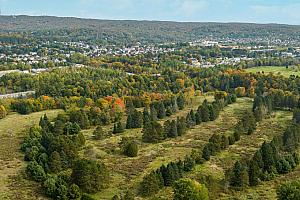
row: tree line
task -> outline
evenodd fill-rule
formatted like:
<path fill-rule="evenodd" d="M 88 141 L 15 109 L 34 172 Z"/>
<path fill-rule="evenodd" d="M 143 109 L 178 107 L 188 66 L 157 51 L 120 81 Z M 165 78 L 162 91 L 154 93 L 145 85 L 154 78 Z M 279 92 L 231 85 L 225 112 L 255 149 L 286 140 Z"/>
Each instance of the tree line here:
<path fill-rule="evenodd" d="M 90 197 L 87 193 L 94 193 L 102 189 L 106 188 L 109 180 L 109 174 L 108 170 L 103 163 L 80 157 L 78 153 L 85 143 L 85 139 L 83 135 L 80 131 L 81 129 L 80 125 L 70 119 L 73 118 L 67 114 L 59 114 L 52 124 L 46 115 L 42 116 L 39 123 L 39 126 L 32 127 L 21 146 L 21 150 L 25 153 L 24 159 L 29 162 L 26 167 L 26 174 L 33 180 L 38 182 L 42 185 L 43 191 L 47 196 L 56 199 L 82 199 Z"/>

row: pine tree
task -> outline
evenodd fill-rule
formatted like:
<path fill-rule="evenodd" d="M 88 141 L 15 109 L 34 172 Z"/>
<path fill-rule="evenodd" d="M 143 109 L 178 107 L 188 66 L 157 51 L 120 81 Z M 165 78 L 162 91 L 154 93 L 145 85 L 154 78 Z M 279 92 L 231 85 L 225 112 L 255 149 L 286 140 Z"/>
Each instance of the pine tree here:
<path fill-rule="evenodd" d="M 145 125 L 145 124 L 150 122 L 151 121 L 151 117 L 149 112 L 147 108 L 144 108 L 143 113 L 143 125 Z"/>
<path fill-rule="evenodd" d="M 120 122 L 122 121 L 119 121 L 115 123 L 114 126 L 113 130 L 113 134 L 122 133 L 124 132 L 124 127 L 122 123 Z"/>
<path fill-rule="evenodd" d="M 156 143 L 161 141 L 165 139 L 166 137 L 165 133 L 160 123 L 156 122 L 157 121 L 153 121 L 144 125 L 142 133 L 143 132 L 142 138 L 144 142 Z"/>
<path fill-rule="evenodd" d="M 196 125 L 197 125 L 201 124 L 202 120 L 201 118 L 201 114 L 198 109 L 196 113 L 195 112 Z"/>
<path fill-rule="evenodd" d="M 242 188 L 248 185 L 249 184 L 249 180 L 248 173 L 245 166 L 244 166 L 238 161 L 237 161 L 234 166 L 232 170 L 230 181 L 230 185 L 234 187 L 241 188 Z"/>
<path fill-rule="evenodd" d="M 179 110 L 185 109 L 184 108 L 185 104 L 185 100 L 184 95 L 181 91 L 179 95 L 177 98 L 177 103 Z"/>
<path fill-rule="evenodd" d="M 156 108 L 152 105 L 150 107 L 150 117 L 151 121 L 157 121 L 158 117 L 157 119 L 158 115 Z"/>
<path fill-rule="evenodd" d="M 157 115 L 158 119 L 162 119 L 166 117 L 166 110 L 164 105 L 163 102 L 159 102 L 158 104 L 157 111 Z"/>
<path fill-rule="evenodd" d="M 132 111 L 130 111 L 127 117 L 126 125 L 126 129 L 131 129 L 133 126 L 133 116 L 131 115 L 133 115 Z"/>
<path fill-rule="evenodd" d="M 294 109 L 293 114 L 293 118 L 296 123 L 300 123 L 300 109 L 299 108 L 295 108 L 297 109 Z"/>
<path fill-rule="evenodd" d="M 260 173 L 260 169 L 259 165 L 256 161 L 252 159 L 249 163 L 249 167 L 248 171 L 249 177 L 249 184 L 250 186 L 254 186 L 258 185 L 259 181 Z"/>
<path fill-rule="evenodd" d="M 177 118 L 177 132 L 178 136 L 181 136 L 185 134 L 187 128 L 186 125 L 186 121 L 183 117 L 181 118 Z"/>
<path fill-rule="evenodd" d="M 210 112 L 208 107 L 208 103 L 206 99 L 203 104 L 200 106 L 201 116 L 202 122 L 208 122 L 210 119 Z"/>
<path fill-rule="evenodd" d="M 93 136 L 95 140 L 99 140 L 104 138 L 104 132 L 102 128 L 102 126 L 97 126 L 93 133 Z"/>
<path fill-rule="evenodd" d="M 175 120 L 171 120 L 173 121 L 170 123 L 170 130 L 168 136 L 169 137 L 173 137 L 174 138 L 178 136 L 177 127 L 177 122 Z"/>
<path fill-rule="evenodd" d="M 262 145 L 260 150 L 262 158 L 263 163 L 263 167 L 264 171 L 271 171 L 271 169 L 275 164 L 274 156 L 272 147 L 271 146 L 271 145 L 265 142 Z"/>
<path fill-rule="evenodd" d="M 193 170 L 193 169 L 195 165 L 195 160 L 190 156 L 186 156 L 184 162 L 184 171 L 188 172 Z"/>
<path fill-rule="evenodd" d="M 211 152 L 209 145 L 207 145 L 209 144 L 205 145 L 202 151 L 202 157 L 206 160 L 208 160 L 206 161 L 210 160 Z"/>
<path fill-rule="evenodd" d="M 139 192 L 141 195 L 146 196 L 151 196 L 157 193 L 162 187 L 164 183 L 163 184 L 163 179 L 161 173 L 159 172 L 151 172 L 150 174 L 146 175 L 143 179 L 143 180 L 140 185 Z"/>
<path fill-rule="evenodd" d="M 186 118 L 186 123 L 188 128 L 190 128 L 194 126 L 195 126 L 196 122 L 196 118 L 194 113 L 192 109 L 187 115 Z"/>
<path fill-rule="evenodd" d="M 56 173 L 60 171 L 61 171 L 62 167 L 62 163 L 60 155 L 58 152 L 54 151 L 53 153 L 52 151 L 49 162 L 50 170 L 55 173 Z"/>

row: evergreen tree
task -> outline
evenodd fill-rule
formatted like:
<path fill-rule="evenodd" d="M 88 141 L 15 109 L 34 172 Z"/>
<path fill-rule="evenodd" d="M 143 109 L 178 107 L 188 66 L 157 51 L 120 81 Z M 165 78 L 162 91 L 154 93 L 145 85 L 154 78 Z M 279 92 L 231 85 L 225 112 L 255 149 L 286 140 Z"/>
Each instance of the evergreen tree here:
<path fill-rule="evenodd" d="M 192 110 L 187 114 L 186 119 L 186 124 L 188 128 L 190 128 L 196 125 L 196 118 L 193 110 Z"/>
<path fill-rule="evenodd" d="M 185 104 L 185 100 L 184 95 L 181 91 L 177 98 L 177 103 L 179 110 L 180 110 L 184 109 Z"/>
<path fill-rule="evenodd" d="M 194 159 L 190 156 L 186 156 L 184 162 L 184 171 L 188 172 L 193 170 L 193 169 L 195 165 L 196 164 Z"/>
<path fill-rule="evenodd" d="M 97 126 L 93 133 L 93 135 L 94 139 L 99 140 L 103 139 L 104 137 L 104 132 L 102 128 L 102 126 Z"/>
<path fill-rule="evenodd" d="M 258 163 L 254 160 L 252 159 L 251 161 L 250 159 L 248 172 L 249 176 L 249 184 L 250 186 L 254 186 L 258 185 L 259 181 L 260 173 L 260 167 Z"/>
<path fill-rule="evenodd" d="M 49 163 L 50 169 L 52 172 L 56 173 L 62 170 L 62 163 L 60 155 L 58 152 L 55 151 L 51 153 L 50 159 Z"/>
<path fill-rule="evenodd" d="M 181 118 L 177 118 L 177 132 L 178 136 L 180 136 L 184 135 L 187 129 L 186 125 L 186 121 L 183 117 Z"/>
<path fill-rule="evenodd" d="M 158 119 L 162 119 L 166 117 L 166 110 L 164 105 L 163 102 L 159 102 L 158 104 L 157 111 L 157 115 Z"/>
<path fill-rule="evenodd" d="M 169 137 L 170 137 L 174 138 L 178 136 L 177 127 L 177 122 L 175 120 L 171 120 L 173 121 L 170 123 L 170 130 L 168 136 Z"/>
<path fill-rule="evenodd" d="M 270 172 L 273 166 L 275 166 L 274 153 L 272 148 L 271 145 L 265 142 L 264 142 L 261 147 L 260 151 L 262 156 L 263 166 L 264 171 L 266 171 Z"/>
<path fill-rule="evenodd" d="M 144 177 L 143 180 L 140 185 L 139 192 L 141 195 L 146 196 L 151 196 L 157 193 L 162 187 L 164 183 L 163 182 L 162 173 L 161 175 L 160 171 L 154 172 L 154 171 Z"/>
<path fill-rule="evenodd" d="M 150 107 L 150 117 L 151 121 L 156 121 L 158 118 L 158 114 L 156 109 L 152 104 Z"/>
<path fill-rule="evenodd" d="M 143 124 L 143 114 L 137 110 L 135 109 L 133 109 L 128 115 L 126 125 L 126 129 L 137 128 L 141 128 Z"/>
<path fill-rule="evenodd" d="M 156 143 L 161 141 L 165 139 L 166 138 L 165 133 L 160 123 L 156 122 L 157 121 L 153 121 L 144 125 L 142 133 L 143 133 L 142 138 L 144 142 Z"/>
<path fill-rule="evenodd" d="M 126 129 L 131 129 L 133 126 L 134 121 L 133 123 L 134 120 L 133 117 L 133 113 L 132 112 L 134 111 L 130 111 L 127 117 L 126 125 Z"/>
<path fill-rule="evenodd" d="M 293 114 L 293 118 L 296 123 L 300 123 L 300 109 L 299 108 L 295 108 L 297 109 L 294 109 Z"/>
<path fill-rule="evenodd" d="M 81 188 L 83 192 L 93 193 L 105 188 L 109 180 L 109 174 L 107 169 L 104 164 L 94 161 L 95 160 L 80 159 L 75 162 L 74 165 L 71 177 L 73 183 L 77 185 Z"/>
<path fill-rule="evenodd" d="M 238 161 L 237 161 L 234 166 L 231 173 L 230 181 L 230 185 L 234 187 L 241 188 L 242 188 L 248 185 L 249 183 L 249 178 L 248 173 L 245 167 Z"/>
<path fill-rule="evenodd" d="M 201 124 L 202 120 L 201 118 L 201 114 L 199 110 L 197 110 L 197 112 L 195 114 L 196 125 L 197 125 Z"/>
<path fill-rule="evenodd" d="M 150 113 L 149 113 L 147 108 L 144 108 L 143 113 L 143 125 L 145 125 L 145 124 L 150 122 L 152 118 L 151 119 Z"/>
<path fill-rule="evenodd" d="M 210 119 L 210 112 L 208 107 L 208 103 L 206 99 L 203 104 L 200 106 L 201 116 L 202 122 L 208 122 Z"/>
<path fill-rule="evenodd" d="M 138 153 L 138 146 L 136 142 L 132 139 L 127 137 L 123 137 L 120 143 L 120 146 L 122 150 L 123 154 L 129 157 L 136 157 Z"/>
<path fill-rule="evenodd" d="M 122 121 L 119 121 L 115 123 L 114 126 L 113 130 L 113 134 L 123 133 L 124 131 L 124 127 L 122 123 L 120 122 Z"/>

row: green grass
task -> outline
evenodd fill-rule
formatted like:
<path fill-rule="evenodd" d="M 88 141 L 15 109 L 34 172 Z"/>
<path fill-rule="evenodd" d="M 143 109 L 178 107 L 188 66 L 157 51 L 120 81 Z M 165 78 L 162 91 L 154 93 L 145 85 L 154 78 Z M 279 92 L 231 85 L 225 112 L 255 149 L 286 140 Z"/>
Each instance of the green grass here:
<path fill-rule="evenodd" d="M 88 139 L 87 143 L 92 152 L 88 153 L 94 158 L 104 161 L 109 168 L 113 177 L 109 188 L 96 194 L 95 197 L 98 199 L 111 199 L 116 194 L 124 193 L 128 189 L 136 191 L 144 175 L 145 175 L 155 169 L 159 168 L 162 164 L 177 160 L 182 159 L 193 150 L 200 150 L 209 139 L 212 134 L 220 132 L 226 134 L 234 126 L 238 119 L 244 111 L 251 109 L 252 100 L 248 98 L 242 98 L 236 103 L 228 106 L 221 112 L 220 116 L 216 121 L 204 123 L 190 130 L 183 136 L 171 139 L 169 139 L 157 144 L 149 144 L 141 142 L 141 129 L 126 130 L 126 132 L 122 134 L 113 136 L 104 140 L 96 141 L 90 137 L 92 130 L 84 131 Z M 134 137 L 138 140 L 139 146 L 139 155 L 134 158 L 129 158 L 120 154 L 118 144 L 122 136 L 125 135 Z M 185 116 L 190 109 L 191 108 L 197 108 L 201 102 L 206 98 L 203 97 L 198 97 L 194 102 L 185 109 L 179 112 L 174 116 L 169 117 L 169 119 L 179 116 Z M 170 194 L 170 190 L 165 188 L 159 197 L 166 200 Z M 213 97 L 206 97 L 211 101 Z"/>
<path fill-rule="evenodd" d="M 300 71 L 298 67 L 295 67 L 289 66 L 287 70 L 286 67 L 282 66 L 262 66 L 260 67 L 254 67 L 246 69 L 247 72 L 253 73 L 264 72 L 266 74 L 273 73 L 275 75 L 281 75 L 285 77 L 289 77 L 291 75 L 300 76 Z"/>
<path fill-rule="evenodd" d="M 213 181 L 208 184 L 208 188 L 211 189 L 210 193 L 212 198 L 217 199 L 273 199 L 274 195 L 276 195 L 274 189 L 267 190 L 266 188 L 260 188 L 266 191 L 262 198 L 256 198 L 258 197 L 262 197 L 260 193 L 262 193 L 259 189 L 255 189 L 249 188 L 250 191 L 240 192 L 224 191 L 224 182 L 225 172 L 232 167 L 237 160 L 244 159 L 249 159 L 260 147 L 263 142 L 272 140 L 273 137 L 277 135 L 281 135 L 285 129 L 291 121 L 292 117 L 292 113 L 287 111 L 278 111 L 273 118 L 266 119 L 259 123 L 255 132 L 251 135 L 243 135 L 239 141 L 232 145 L 227 149 L 221 152 L 215 156 L 212 156 L 210 160 L 203 165 L 197 166 L 196 168 L 189 176 L 201 182 L 204 177 L 208 177 L 213 180 Z"/>
<path fill-rule="evenodd" d="M 0 145 L 0 199 L 38 199 L 36 189 L 38 188 L 36 182 L 29 181 L 24 179 L 24 173 L 25 163 L 23 158 L 23 154 L 19 150 L 22 139 L 27 132 L 28 128 L 34 125 L 38 124 L 41 116 L 45 114 L 51 119 L 53 119 L 59 113 L 63 110 L 49 110 L 51 111 L 46 111 L 35 113 L 28 115 L 20 115 L 16 113 L 12 113 L 5 118 L 0 120 L 0 136 L 1 140 Z"/>

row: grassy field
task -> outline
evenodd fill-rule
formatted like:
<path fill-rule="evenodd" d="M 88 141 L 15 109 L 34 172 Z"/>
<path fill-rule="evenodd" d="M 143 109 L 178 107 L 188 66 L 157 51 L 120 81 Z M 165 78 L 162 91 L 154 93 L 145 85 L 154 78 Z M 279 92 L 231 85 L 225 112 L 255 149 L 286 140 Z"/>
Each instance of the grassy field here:
<path fill-rule="evenodd" d="M 282 75 L 286 77 L 289 77 L 291 75 L 300 76 L 300 70 L 297 68 L 290 66 L 289 66 L 287 70 L 286 67 L 282 66 L 263 66 L 259 67 L 254 67 L 246 69 L 247 72 L 254 73 L 262 72 L 266 74 L 271 73 L 273 73 L 275 75 Z"/>
<path fill-rule="evenodd" d="M 206 162 L 204 165 L 200 165 L 196 167 L 194 171 L 190 175 L 190 177 L 199 180 L 200 182 L 204 180 L 209 181 L 208 186 L 210 190 L 211 197 L 214 199 L 274 199 L 274 194 L 276 197 L 275 188 L 276 184 L 267 184 L 267 190 L 265 185 L 264 187 L 250 188 L 249 190 L 233 193 L 229 191 L 224 191 L 224 184 L 225 172 L 232 167 L 237 160 L 250 158 L 260 147 L 264 141 L 269 141 L 276 135 L 282 134 L 286 127 L 291 122 L 292 116 L 291 112 L 283 111 L 278 111 L 273 118 L 266 119 L 259 123 L 255 132 L 251 136 L 243 135 L 241 138 L 241 140 L 215 156 L 211 157 L 210 161 Z"/>
<path fill-rule="evenodd" d="M 252 99 L 248 98 L 239 98 L 237 102 L 226 107 L 221 113 L 216 121 L 204 123 L 191 129 L 183 136 L 173 139 L 169 139 L 157 144 L 151 144 L 143 143 L 141 139 L 142 136 L 141 129 L 135 129 L 127 130 L 123 133 L 103 140 L 95 140 L 91 137 L 94 128 L 83 131 L 88 143 L 82 152 L 82 156 L 103 161 L 110 168 L 112 180 L 108 188 L 94 195 L 98 199 L 110 199 L 116 194 L 120 194 L 129 189 L 136 191 L 144 175 L 155 169 L 159 168 L 162 164 L 177 160 L 182 159 L 193 150 L 201 150 L 204 145 L 214 133 L 227 134 L 233 131 L 234 126 L 246 110 L 250 110 L 252 106 Z M 241 140 L 224 151 L 211 158 L 211 160 L 203 165 L 198 165 L 188 176 L 202 182 L 204 177 L 215 183 L 208 186 L 213 193 L 213 199 L 231 199 L 232 196 L 236 199 L 274 199 L 276 186 L 283 181 L 295 177 L 300 177 L 300 168 L 294 172 L 277 178 L 272 181 L 264 183 L 257 187 L 234 193 L 225 192 L 222 186 L 224 178 L 224 172 L 233 165 L 236 160 L 250 156 L 259 148 L 263 141 L 267 140 L 271 140 L 274 135 L 281 134 L 291 119 L 291 112 L 278 111 L 274 118 L 267 119 L 259 124 L 256 131 L 250 136 L 242 136 Z M 44 199 L 39 193 L 39 186 L 34 182 L 25 179 L 24 170 L 23 154 L 19 151 L 20 143 L 27 129 L 33 125 L 37 124 L 42 114 L 47 113 L 50 119 L 55 117 L 58 113 L 63 111 L 57 110 L 46 111 L 23 116 L 13 113 L 4 119 L 0 120 L 0 133 L 1 137 L 0 150 L 0 200 L 5 199 Z M 123 136 L 130 136 L 136 138 L 139 144 L 139 155 L 134 158 L 129 158 L 121 154 L 119 147 L 119 142 Z M 179 116 L 185 116 L 191 108 L 195 109 L 206 99 L 213 102 L 213 96 L 200 96 L 193 99 L 190 105 L 176 114 L 161 121 L 162 122 L 169 119 L 173 119 Z M 172 192 L 171 188 L 163 188 L 156 196 L 148 199 L 172 199 Z M 112 130 L 112 125 L 103 127 L 106 132 Z M 123 120 L 126 121 L 126 115 Z"/>
<path fill-rule="evenodd" d="M 142 142 L 141 139 L 142 134 L 140 129 L 126 130 L 126 132 L 101 141 L 95 141 L 90 137 L 92 133 L 93 129 L 85 131 L 84 133 L 88 139 L 86 148 L 83 153 L 87 156 L 97 159 L 103 160 L 110 169 L 112 176 L 112 181 L 109 188 L 95 195 L 96 199 L 110 199 L 115 195 L 123 192 L 130 188 L 136 191 L 143 176 L 147 174 L 154 169 L 159 168 L 162 164 L 183 158 L 193 150 L 200 150 L 209 139 L 212 134 L 217 133 L 224 133 L 233 128 L 238 119 L 244 111 L 251 109 L 252 104 L 252 100 L 247 98 L 238 99 L 238 102 L 227 107 L 221 112 L 220 116 L 216 121 L 204 123 L 190 130 L 184 136 L 173 139 L 169 139 L 157 144 L 147 144 Z M 139 146 L 139 155 L 134 158 L 129 158 L 121 155 L 118 145 L 122 136 L 133 136 L 138 140 Z M 197 108 L 202 101 L 206 98 L 212 100 L 211 96 L 207 97 L 197 97 L 191 105 L 184 110 L 179 112 L 175 115 L 168 118 L 174 118 L 179 115 L 184 116 L 192 108 Z M 164 192 L 161 196 L 158 193 L 158 198 L 168 197 L 169 192 Z"/>
<path fill-rule="evenodd" d="M 25 162 L 23 160 L 23 155 L 20 151 L 20 144 L 29 127 L 38 124 L 41 116 L 45 114 L 51 119 L 55 117 L 62 110 L 53 110 L 49 111 L 46 111 L 35 113 L 28 115 L 21 115 L 14 113 L 10 114 L 5 118 L 0 120 L 0 136 L 1 140 L 0 145 L 0 199 L 23 199 L 37 199 L 41 198 L 37 196 L 36 186 L 37 184 L 31 181 L 25 180 L 24 175 Z"/>

